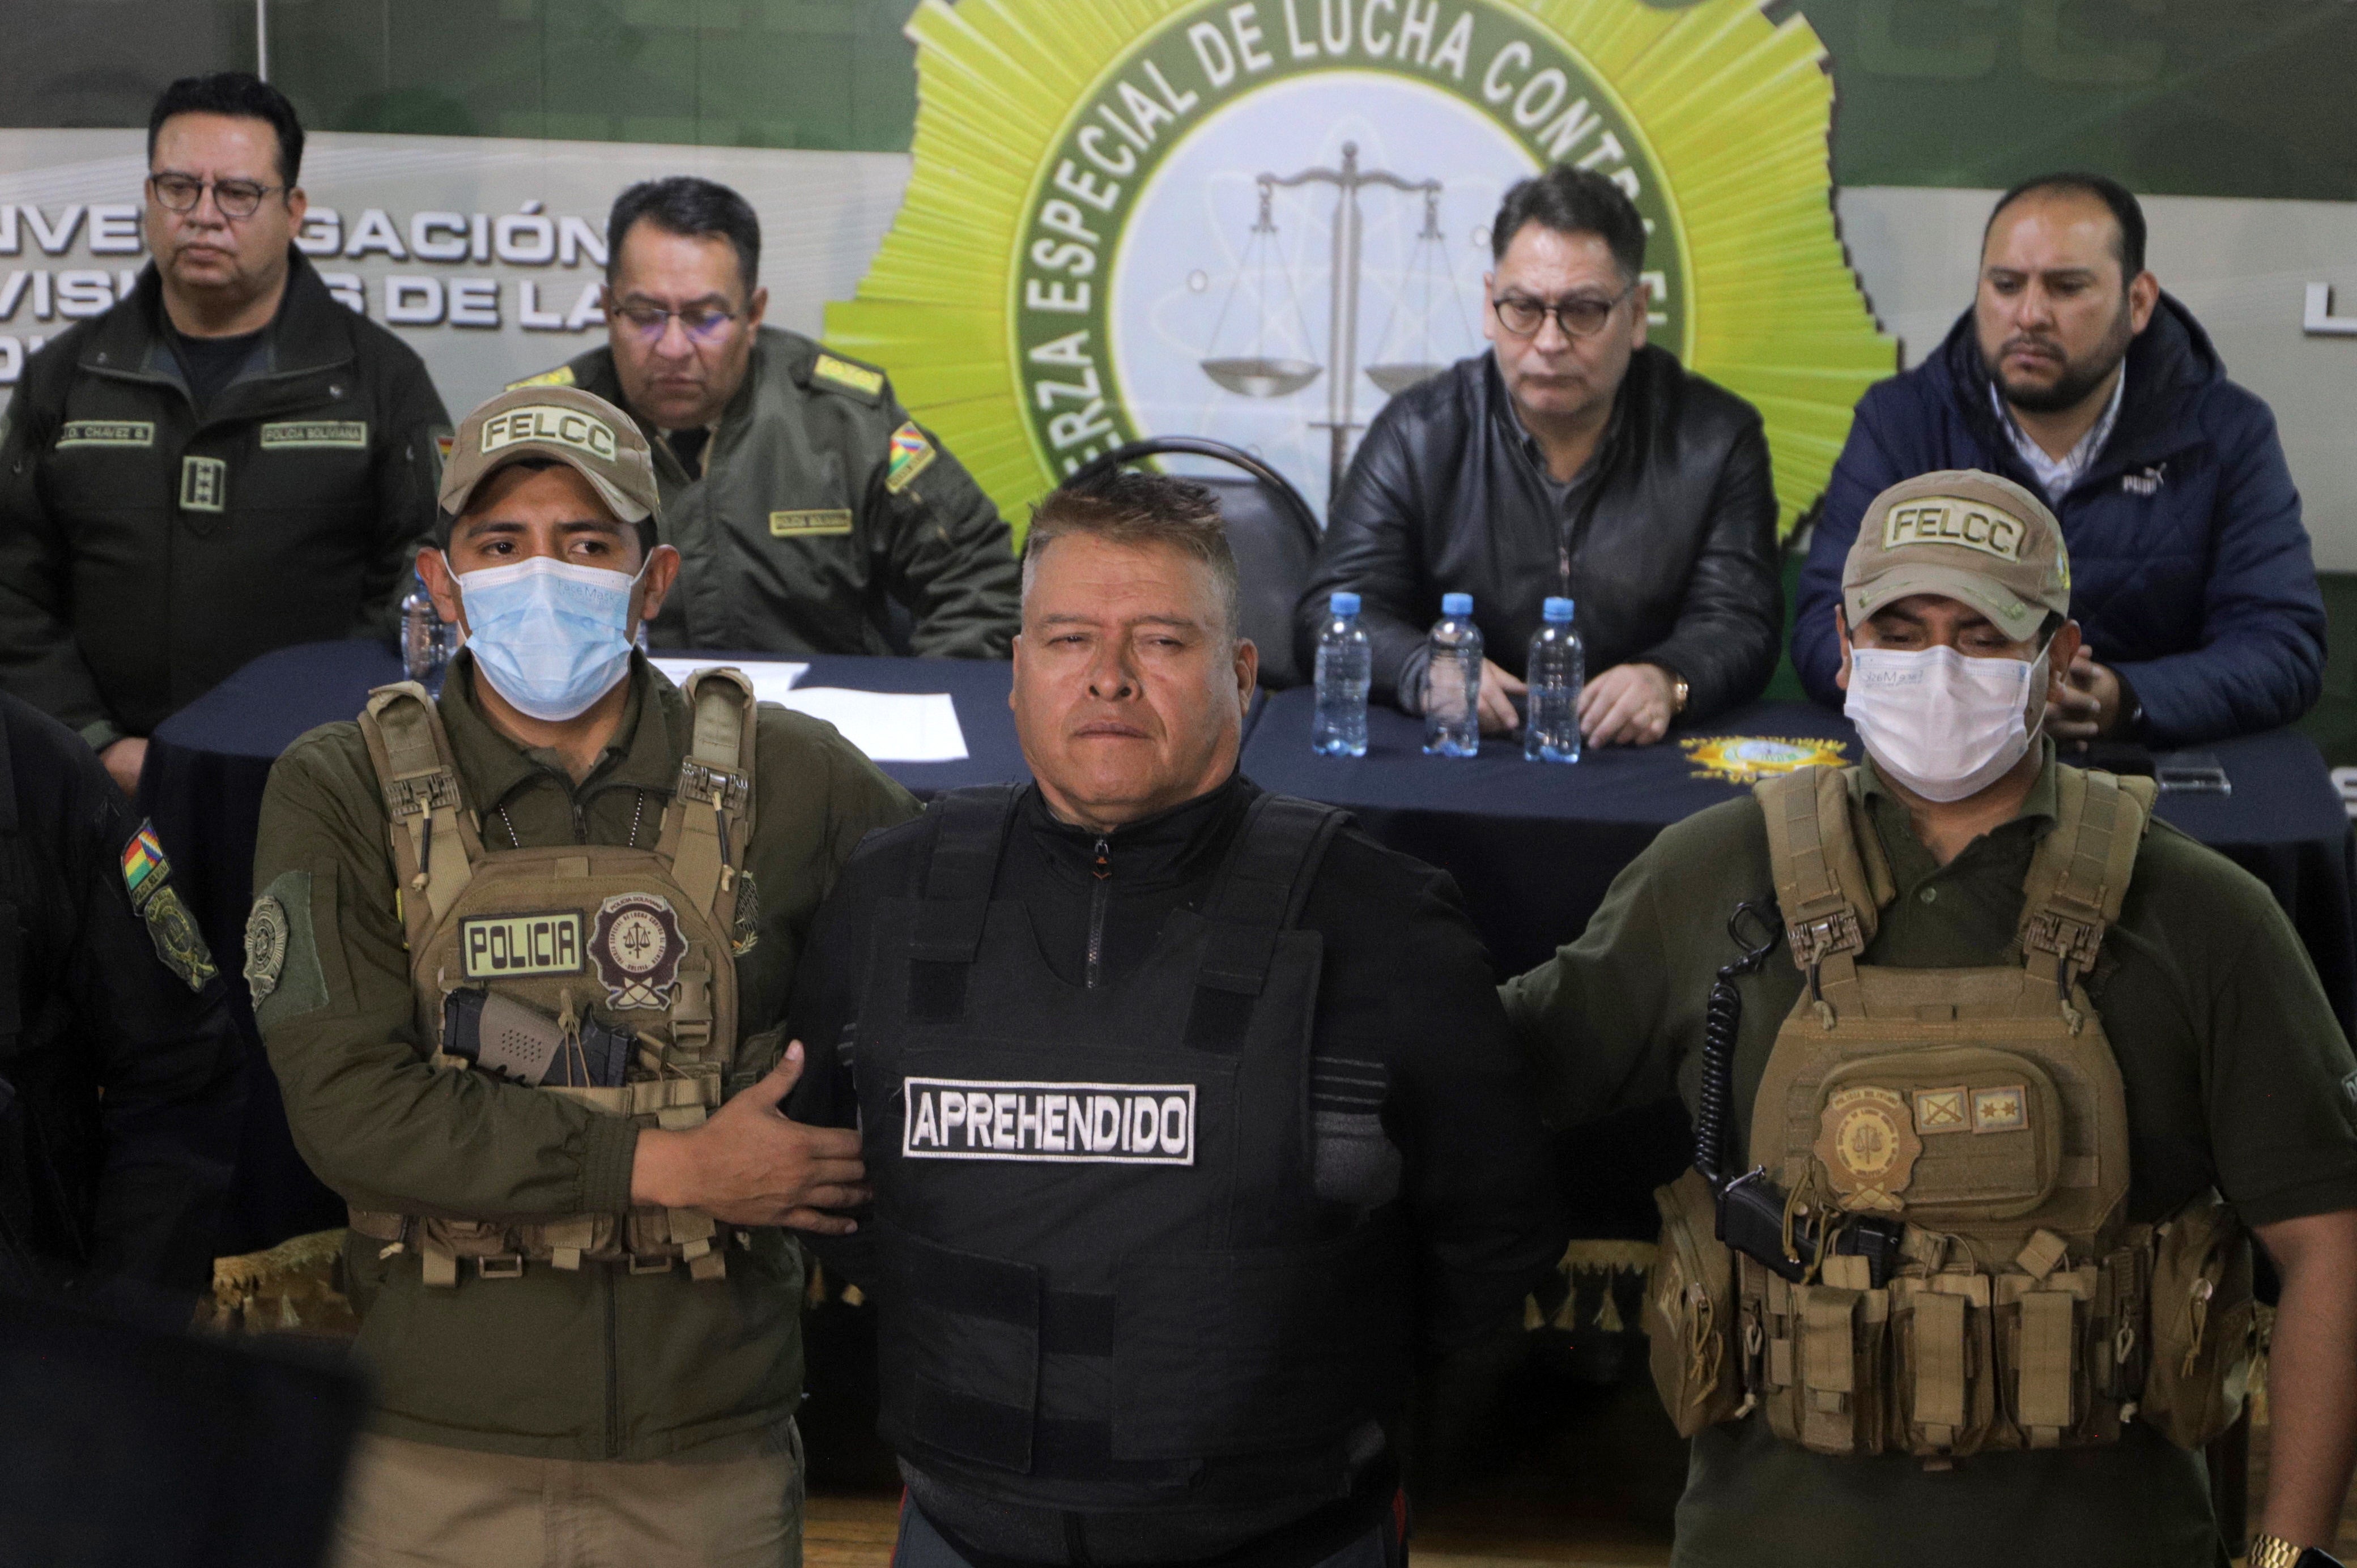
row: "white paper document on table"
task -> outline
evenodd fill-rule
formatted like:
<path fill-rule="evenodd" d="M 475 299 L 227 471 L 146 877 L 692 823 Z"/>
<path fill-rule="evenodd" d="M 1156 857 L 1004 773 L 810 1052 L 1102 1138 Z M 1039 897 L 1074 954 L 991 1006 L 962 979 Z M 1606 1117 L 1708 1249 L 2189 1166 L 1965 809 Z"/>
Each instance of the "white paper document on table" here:
<path fill-rule="evenodd" d="M 809 671 L 807 662 L 745 662 L 736 665 L 752 680 L 757 697 L 832 723 L 855 746 L 875 762 L 928 763 L 963 760 L 969 755 L 952 695 L 945 693 L 880 693 L 832 687 L 799 687 L 794 684 Z M 677 683 L 705 663 L 662 658 L 651 662 Z"/>
<path fill-rule="evenodd" d="M 732 664 L 751 680 L 758 700 L 786 704 L 790 692 L 810 669 L 808 662 L 762 661 L 747 660 Z M 650 662 L 675 684 L 683 687 L 689 675 L 698 670 L 716 666 L 714 660 L 669 658 L 651 658 Z"/>

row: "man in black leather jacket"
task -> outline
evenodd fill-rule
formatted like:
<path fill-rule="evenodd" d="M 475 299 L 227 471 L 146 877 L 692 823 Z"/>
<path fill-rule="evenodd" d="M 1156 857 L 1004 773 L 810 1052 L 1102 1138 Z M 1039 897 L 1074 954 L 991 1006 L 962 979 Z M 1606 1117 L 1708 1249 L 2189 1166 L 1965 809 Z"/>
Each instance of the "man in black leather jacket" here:
<path fill-rule="evenodd" d="M 1372 650 L 1373 695 L 1421 712 L 1427 632 L 1446 591 L 1471 592 L 1487 650 L 1480 714 L 1485 733 L 1513 729 L 1525 650 L 1548 596 L 1574 597 L 1589 674 L 1579 712 L 1590 745 L 1654 743 L 1676 717 L 1704 717 L 1756 698 L 1772 672 L 1781 640 L 1781 607 L 1770 457 L 1759 413 L 1745 401 L 1682 368 L 1667 350 L 1648 345 L 1643 221 L 1620 188 L 1601 175 L 1560 166 L 1510 188 L 1492 228 L 1495 270 L 1485 280 L 1484 332 L 1494 347 L 1393 398 L 1374 420 L 1333 503 L 1318 567 L 1297 609 L 1297 645 L 1307 668 L 1333 590 L 1358 591 Z"/>

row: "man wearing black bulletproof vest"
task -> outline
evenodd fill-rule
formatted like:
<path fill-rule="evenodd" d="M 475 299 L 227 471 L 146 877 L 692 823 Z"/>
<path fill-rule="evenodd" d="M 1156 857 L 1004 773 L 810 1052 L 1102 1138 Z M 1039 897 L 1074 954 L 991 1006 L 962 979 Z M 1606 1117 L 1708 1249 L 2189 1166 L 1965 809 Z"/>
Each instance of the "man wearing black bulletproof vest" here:
<path fill-rule="evenodd" d="M 791 1022 L 814 1062 L 795 1114 L 861 1124 L 877 1197 L 853 1260 L 879 1310 L 883 1434 L 899 1452 L 909 1490 L 895 1561 L 903 1568 L 1207 1561 L 1244 1568 L 1381 1567 L 1402 1560 L 1397 1433 L 1416 1365 L 1517 1327 L 1524 1293 L 1561 1250 L 1542 1136 L 1507 1043 L 1482 948 L 1447 875 L 1378 845 L 1326 806 L 1265 794 L 1235 770 L 1258 654 L 1236 631 L 1236 568 L 1211 496 L 1182 479 L 1123 472 L 1055 492 L 1039 506 L 1027 540 L 1011 704 L 1034 784 L 948 794 L 918 821 L 872 835 L 843 870 L 803 959 Z"/>

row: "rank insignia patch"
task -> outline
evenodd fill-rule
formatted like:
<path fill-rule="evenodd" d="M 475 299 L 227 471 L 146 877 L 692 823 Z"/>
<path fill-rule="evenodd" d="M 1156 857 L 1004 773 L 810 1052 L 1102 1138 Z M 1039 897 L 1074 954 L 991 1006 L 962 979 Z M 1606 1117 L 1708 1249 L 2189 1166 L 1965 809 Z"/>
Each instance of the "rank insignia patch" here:
<path fill-rule="evenodd" d="M 1915 1129 L 1921 1134 L 1970 1131 L 1971 1123 L 1967 1110 L 1967 1089 L 1959 1087 L 1919 1090 L 1913 1092 Z"/>
<path fill-rule="evenodd" d="M 175 891 L 170 886 L 157 885 L 147 898 L 142 912 L 159 960 L 194 991 L 199 991 L 219 973 L 200 933 Z"/>
<path fill-rule="evenodd" d="M 183 510 L 220 514 L 226 510 L 225 499 L 227 464 L 222 459 L 191 455 L 184 456 L 179 492 L 179 506 Z"/>
<path fill-rule="evenodd" d="M 2028 1126 L 2026 1085 L 2014 1085 L 1975 1090 L 1973 1097 L 1973 1123 L 1975 1133 L 2020 1130 Z"/>
<path fill-rule="evenodd" d="M 821 353 L 813 361 L 811 373 L 814 378 L 853 390 L 871 397 L 880 393 L 885 381 L 880 371 L 848 362 L 829 354 Z"/>
<path fill-rule="evenodd" d="M 589 944 L 590 956 L 608 993 L 608 1004 L 617 1009 L 662 1009 L 669 1007 L 686 944 L 671 905 L 660 895 L 632 892 L 608 898 L 600 906 Z"/>
<path fill-rule="evenodd" d="M 936 448 L 913 422 L 907 422 L 894 432 L 890 439 L 886 481 L 887 493 L 898 494 L 914 481 L 937 456 Z"/>
<path fill-rule="evenodd" d="M 576 377 L 569 366 L 561 366 L 556 369 L 509 383 L 503 390 L 511 391 L 532 386 L 569 386 L 575 384 Z"/>
<path fill-rule="evenodd" d="M 279 898 L 264 894 L 254 902 L 245 931 L 243 973 L 257 1008 L 276 988 L 285 960 L 289 935 L 286 912 Z"/>

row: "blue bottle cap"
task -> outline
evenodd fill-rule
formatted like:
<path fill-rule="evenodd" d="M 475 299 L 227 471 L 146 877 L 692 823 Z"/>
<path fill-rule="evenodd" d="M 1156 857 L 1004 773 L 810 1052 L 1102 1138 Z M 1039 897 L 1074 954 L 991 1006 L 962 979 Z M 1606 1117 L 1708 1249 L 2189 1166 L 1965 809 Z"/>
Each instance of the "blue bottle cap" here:
<path fill-rule="evenodd" d="M 1574 618 L 1575 602 L 1572 598 L 1562 596 L 1548 596 L 1543 602 L 1543 618 L 1545 621 L 1555 623 L 1568 623 Z"/>
<path fill-rule="evenodd" d="M 1445 593 L 1442 602 L 1443 614 L 1448 617 L 1460 618 L 1469 616 L 1473 609 L 1473 597 L 1469 593 Z"/>
<path fill-rule="evenodd" d="M 1336 617 L 1351 617 L 1360 614 L 1361 607 L 1361 596 L 1355 592 L 1336 591 L 1329 597 L 1329 612 Z"/>

